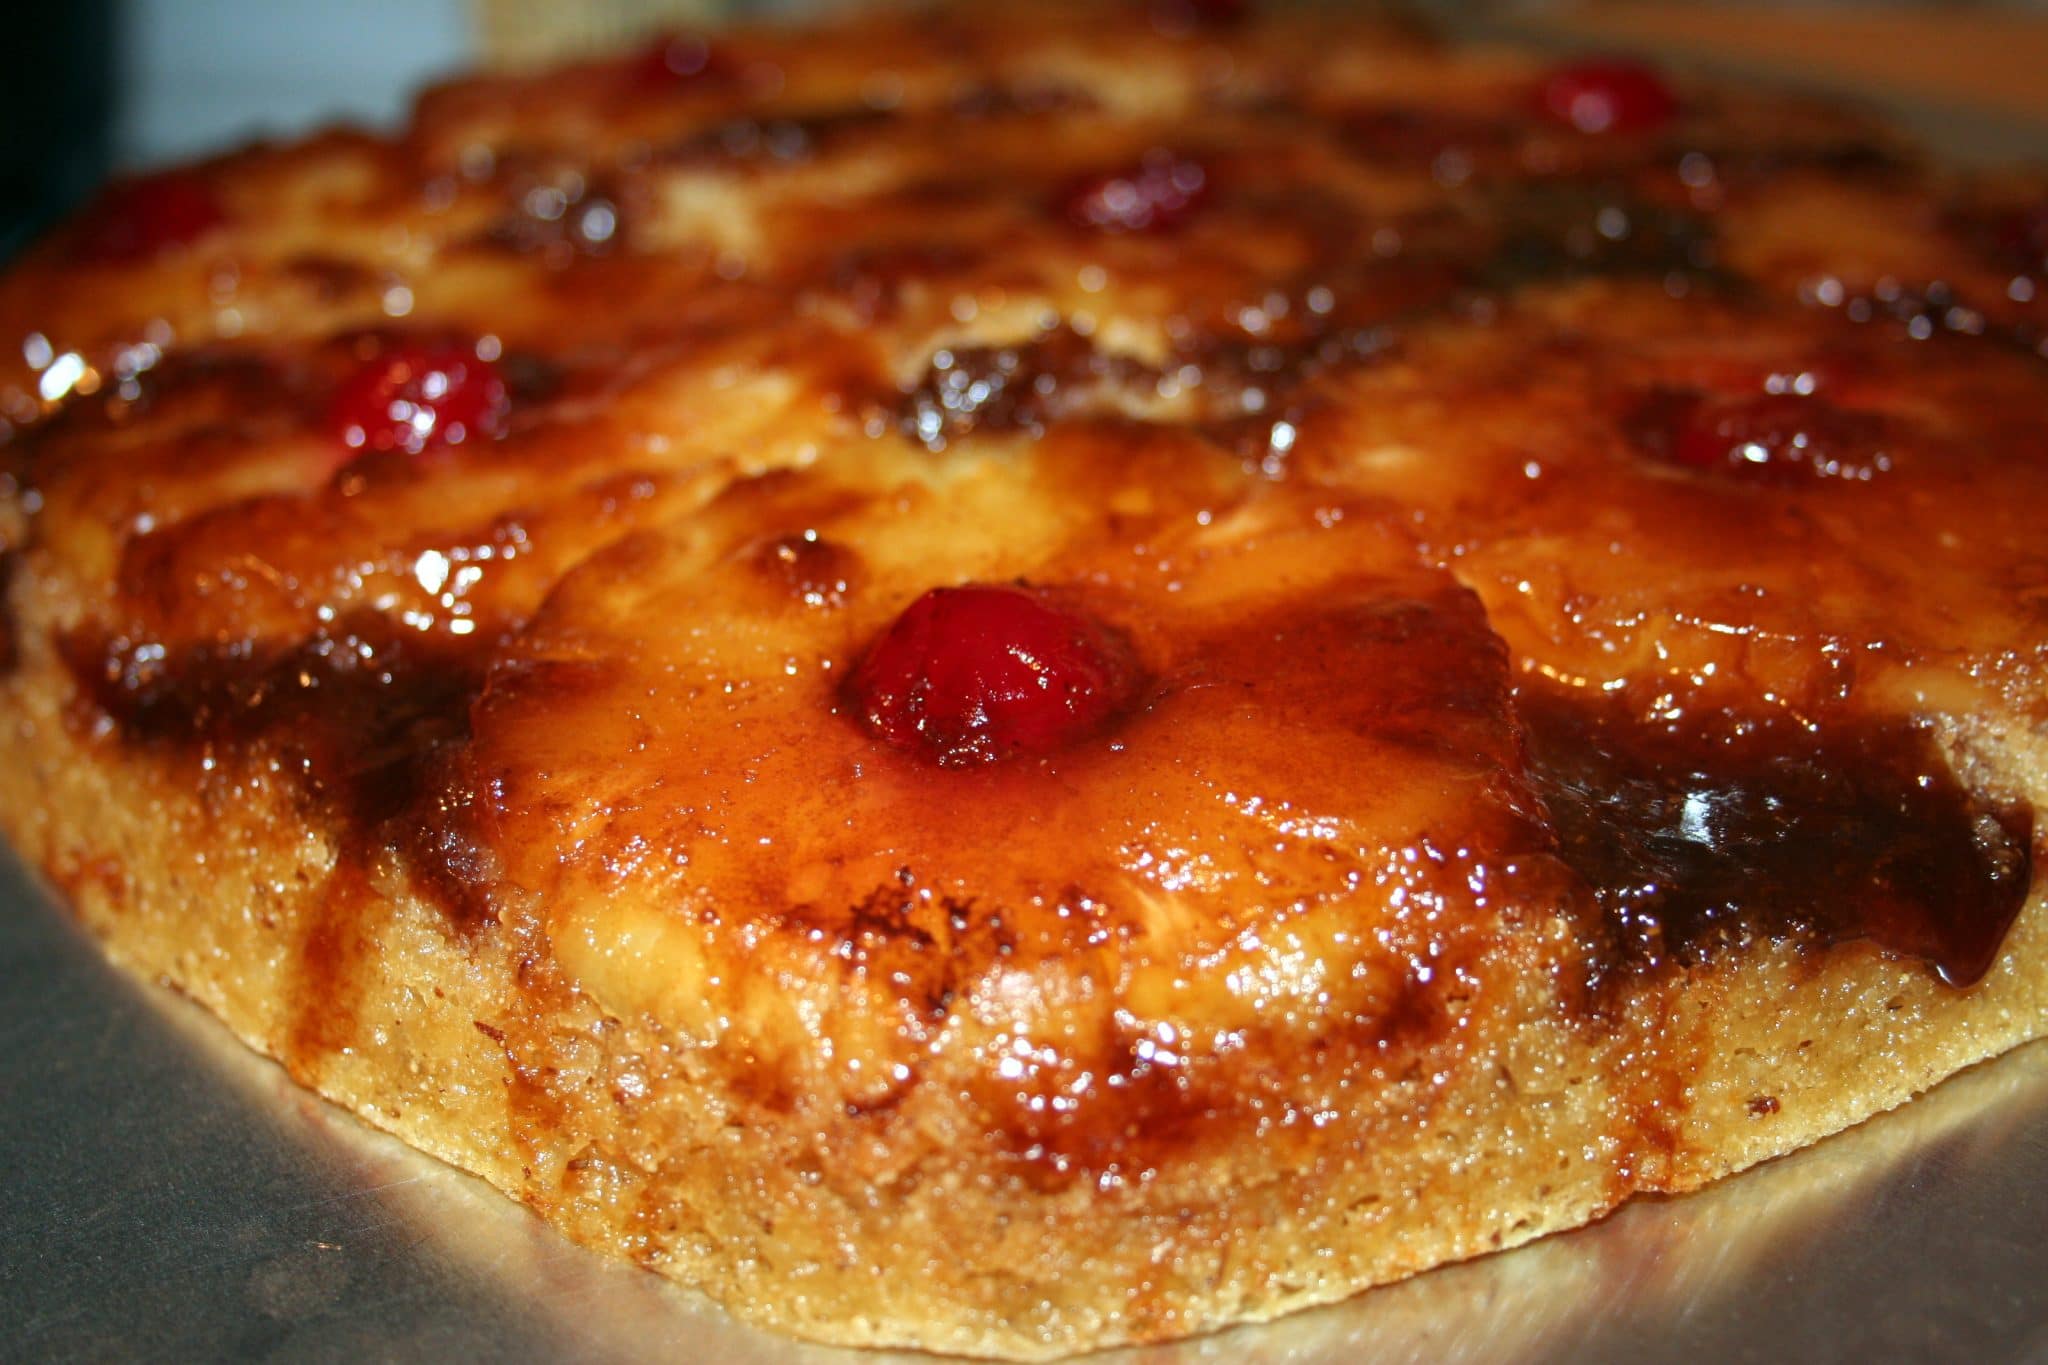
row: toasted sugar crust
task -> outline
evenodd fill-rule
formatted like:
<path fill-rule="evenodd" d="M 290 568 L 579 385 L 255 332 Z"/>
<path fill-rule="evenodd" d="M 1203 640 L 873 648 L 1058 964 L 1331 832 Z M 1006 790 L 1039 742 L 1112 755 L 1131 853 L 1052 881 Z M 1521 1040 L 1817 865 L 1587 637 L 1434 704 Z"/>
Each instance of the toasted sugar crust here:
<path fill-rule="evenodd" d="M 1671 139 L 1596 141 L 1533 121 L 1519 58 L 1444 54 L 1396 33 L 1291 26 L 1195 36 L 1046 21 L 862 21 L 848 37 L 736 35 L 732 78 L 650 95 L 629 63 L 444 89 L 396 143 L 342 136 L 210 167 L 229 225 L 157 261 L 69 260 L 63 237 L 0 285 L 0 317 L 92 362 L 92 380 L 36 403 L 50 371 L 9 375 L 3 535 L 16 558 L 5 818 L 119 956 L 192 992 L 311 1085 L 524 1198 L 572 1234 L 708 1288 L 741 1313 L 809 1336 L 1033 1356 L 1259 1318 L 1590 1218 L 1636 1190 L 1680 1189 L 1839 1128 L 2041 1028 L 2034 908 L 1983 982 L 1960 991 L 1858 939 L 1864 918 L 1737 916 L 1738 935 L 1636 945 L 1568 856 L 1526 744 L 1534 689 L 1617 696 L 1616 714 L 1710 725 L 1924 723 L 1956 751 L 1969 794 L 1945 811 L 2026 852 L 2017 812 L 2036 802 L 2041 363 L 2023 352 L 2038 318 L 1975 232 L 1992 210 L 1845 119 L 1697 91 Z M 934 583 L 1024 577 L 1131 635 L 1153 688 L 1119 728 L 1047 762 L 938 774 L 869 741 L 833 682 L 904 603 Z M 508 436 L 407 459 L 337 451 L 319 408 L 382 333 L 494 335 L 514 394 Z M 1664 398 L 1750 392 L 1804 376 L 1883 445 L 1873 476 L 1762 486 L 1657 458 L 1638 425 Z M 1087 234 L 1060 209 L 1071 182 L 1166 142 L 1204 165 L 1211 196 L 1167 237 Z M 233 261 L 232 298 L 201 297 Z"/>

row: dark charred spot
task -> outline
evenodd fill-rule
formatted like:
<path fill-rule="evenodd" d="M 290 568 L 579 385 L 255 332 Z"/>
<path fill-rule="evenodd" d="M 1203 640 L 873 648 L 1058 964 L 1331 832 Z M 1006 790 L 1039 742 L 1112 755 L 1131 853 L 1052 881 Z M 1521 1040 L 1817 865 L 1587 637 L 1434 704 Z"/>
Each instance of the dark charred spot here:
<path fill-rule="evenodd" d="M 862 900 L 834 905 L 814 904 L 793 906 L 781 913 L 781 927 L 820 944 L 851 972 L 897 1001 L 903 1028 L 922 1038 L 943 1027 L 954 1003 L 966 985 L 961 975 L 978 956 L 963 941 L 983 930 L 979 921 L 952 916 L 947 903 L 919 895 L 902 885 L 877 887 Z"/>
<path fill-rule="evenodd" d="M 1716 243 L 1710 222 L 1701 215 L 1640 199 L 1619 189 L 1565 184 L 1518 186 L 1502 195 L 1491 210 L 1505 226 L 1505 234 L 1481 271 L 1481 282 L 1494 289 L 1510 289 L 1535 283 L 1599 276 L 1716 278 Z"/>
<path fill-rule="evenodd" d="M 1813 170 L 1838 179 L 1883 183 L 1895 180 L 1914 170 L 1913 162 L 1900 148 L 1868 136 L 1846 136 L 1824 140 L 1778 145 L 1765 144 L 1748 150 L 1747 155 L 1737 153 L 1721 157 L 1718 164 L 1726 166 L 1731 177 L 1740 180 L 1746 174 L 1760 177 L 1796 170 Z"/>
<path fill-rule="evenodd" d="M 484 230 L 484 240 L 495 247 L 521 254 L 539 255 L 551 264 L 566 264 L 576 258 L 608 255 L 625 240 L 628 196 L 624 186 L 573 172 L 544 179 L 521 177 L 507 187 L 511 206 Z"/>
<path fill-rule="evenodd" d="M 1310 389 L 1314 381 L 1331 372 L 1375 363 L 1391 352 L 1398 335 L 1397 326 L 1390 322 L 1309 329 L 1285 341 L 1223 341 L 1207 347 L 1189 360 L 1180 372 L 1196 380 L 1204 414 L 1196 426 L 1205 437 L 1237 455 L 1248 468 L 1275 479 L 1285 473 L 1305 426 L 1324 403 Z"/>
<path fill-rule="evenodd" d="M 947 109 L 952 116 L 964 119 L 982 119 L 1041 116 L 1047 114 L 1088 112 L 1100 106 L 1092 91 L 1068 85 L 1041 83 L 1032 85 L 982 84 L 973 86 L 954 95 L 948 102 Z"/>
<path fill-rule="evenodd" d="M 980 252 L 948 242 L 912 242 L 850 248 L 833 256 L 820 271 L 822 286 L 846 302 L 860 318 L 867 321 L 887 320 L 898 313 L 906 285 L 926 284 L 969 274 L 984 260 Z"/>
<path fill-rule="evenodd" d="M 529 408 L 560 396 L 567 386 L 568 372 L 563 363 L 547 356 L 524 350 L 507 350 L 496 363 L 514 408 Z"/>
<path fill-rule="evenodd" d="M 1437 167 L 1446 157 L 1455 158 L 1459 165 L 1490 164 L 1512 151 L 1524 140 L 1521 130 L 1511 121 L 1471 113 L 1406 106 L 1377 106 L 1351 110 L 1338 117 L 1335 128 L 1346 150 L 1369 163 L 1409 169 Z"/>
<path fill-rule="evenodd" d="M 1779 717 L 1719 715 L 1649 725 L 1618 703 L 1530 691 L 1518 697 L 1531 772 L 1555 835 L 1558 856 L 1582 880 L 1599 914 L 1608 949 L 1603 970 L 1626 974 L 1710 963 L 1722 953 L 1759 939 L 1788 940 L 1818 951 L 1850 940 L 1869 940 L 1890 953 L 1923 961 L 1951 986 L 1970 986 L 1989 970 L 2031 886 L 2032 810 L 1996 802 L 1962 787 L 1929 730 L 1906 721 L 1839 718 L 1812 731 Z"/>
<path fill-rule="evenodd" d="M 951 442 L 976 432 L 1014 432 L 1037 435 L 1051 422 L 1099 405 L 1107 395 L 1141 378 L 1156 378 L 1141 362 L 1097 350 L 1089 340 L 1068 328 L 1058 328 L 1031 342 L 1006 347 L 946 348 L 935 353 L 923 378 L 903 395 L 896 414 L 903 430 L 934 453 L 943 451 Z"/>
<path fill-rule="evenodd" d="M 1767 1117 L 1778 1113 L 1781 1107 L 1777 1097 L 1768 1095 L 1760 1095 L 1751 1098 L 1746 1105 L 1748 1113 L 1753 1117 Z"/>
<path fill-rule="evenodd" d="M 938 946 L 938 939 L 917 923 L 918 906 L 915 900 L 888 888 L 878 888 L 867 899 L 851 907 L 845 926 L 844 940 L 852 951 L 862 956 L 893 946 L 924 953 Z"/>
<path fill-rule="evenodd" d="M 1682 140 L 1665 144 L 1683 183 L 1696 186 L 1699 172 L 1709 172 L 1712 182 L 1761 190 L 1776 178 L 1805 173 L 1875 186 L 1903 183 L 1919 169 L 1909 148 L 1862 124 L 1823 116 L 1817 127 L 1758 127 L 1719 115 L 1695 122 Z M 1719 101 L 1712 95 L 1702 96 L 1711 104 Z"/>
<path fill-rule="evenodd" d="M 894 111 L 864 106 L 854 106 L 802 115 L 772 118 L 732 118 L 698 130 L 659 149 L 655 157 L 661 164 L 680 167 L 784 164 L 801 162 L 835 149 L 868 132 L 888 125 L 899 117 Z"/>

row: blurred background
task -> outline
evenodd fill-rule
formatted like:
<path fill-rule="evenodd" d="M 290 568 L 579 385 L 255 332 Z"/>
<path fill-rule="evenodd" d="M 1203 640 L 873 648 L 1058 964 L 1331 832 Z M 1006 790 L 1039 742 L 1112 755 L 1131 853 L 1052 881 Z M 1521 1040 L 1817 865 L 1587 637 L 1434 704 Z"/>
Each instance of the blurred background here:
<path fill-rule="evenodd" d="M 291 135 L 336 119 L 383 124 L 401 116 L 414 90 L 435 77 L 472 64 L 514 65 L 621 42 L 652 29 L 819 7 L 812 0 L 172 0 L 72 0 L 14 7 L 0 69 L 0 260 L 90 191 L 109 173 L 205 155 L 258 137 Z M 2048 0 L 1927 0 L 1686 3 L 1682 0 L 1414 0 L 1403 8 L 1424 10 L 1454 30 L 1645 50 L 1664 57 L 1739 66 L 1817 89 L 1852 92 L 1935 111 L 1937 118 L 2048 125 Z"/>

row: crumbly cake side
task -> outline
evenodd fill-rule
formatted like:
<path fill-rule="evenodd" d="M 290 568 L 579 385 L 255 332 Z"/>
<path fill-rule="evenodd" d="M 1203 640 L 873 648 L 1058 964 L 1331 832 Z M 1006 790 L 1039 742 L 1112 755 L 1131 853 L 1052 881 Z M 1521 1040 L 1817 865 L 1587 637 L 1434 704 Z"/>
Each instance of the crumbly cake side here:
<path fill-rule="evenodd" d="M 2048 508 L 2048 195 L 2037 181 L 1949 177 L 1855 116 L 1617 66 L 1448 49 L 1400 27 L 1191 3 L 896 14 L 666 41 L 619 59 L 437 88 L 395 138 L 338 132 L 120 186 L 0 279 L 0 823 L 120 961 L 192 995 L 311 1088 L 517 1196 L 569 1235 L 703 1288 L 747 1319 L 819 1340 L 1037 1358 L 1265 1318 L 1592 1219 L 1638 1191 L 1679 1191 L 1843 1128 L 2048 1027 L 2048 931 L 2031 874 L 2043 757 L 2039 527 Z"/>

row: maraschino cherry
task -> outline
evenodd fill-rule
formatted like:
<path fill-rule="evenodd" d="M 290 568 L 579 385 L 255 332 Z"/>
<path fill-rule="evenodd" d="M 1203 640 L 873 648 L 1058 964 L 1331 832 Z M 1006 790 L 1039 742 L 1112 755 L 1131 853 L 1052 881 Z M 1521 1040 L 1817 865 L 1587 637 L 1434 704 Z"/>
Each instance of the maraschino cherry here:
<path fill-rule="evenodd" d="M 1251 7 L 1249 0 L 1148 0 L 1147 9 L 1154 26 L 1168 33 L 1182 33 L 1198 28 L 1209 27 L 1220 28 L 1239 24 L 1247 18 Z"/>
<path fill-rule="evenodd" d="M 1147 153 L 1136 165 L 1085 177 L 1069 185 L 1060 201 L 1066 218 L 1076 225 L 1094 231 L 1116 233 L 1164 233 L 1181 225 L 1208 194 L 1210 179 L 1203 165 L 1191 159 L 1163 149 Z"/>
<path fill-rule="evenodd" d="M 1658 395 L 1638 419 L 1639 442 L 1652 455 L 1682 467 L 1746 481 L 1783 485 L 1826 479 L 1866 480 L 1891 468 L 1887 421 L 1876 414 L 1842 408 L 1823 399 L 1790 392 L 1726 396 Z"/>
<path fill-rule="evenodd" d="M 975 585 L 930 590 L 911 604 L 870 648 L 846 682 L 845 699 L 862 724 L 885 743 L 950 768 L 1050 754 L 1093 732 L 1131 699 L 1137 677 L 1129 646 L 1115 631 L 1024 586 Z"/>
<path fill-rule="evenodd" d="M 418 453 L 471 440 L 501 436 L 509 403 L 508 388 L 496 365 L 479 357 L 473 346 L 450 343 L 405 342 L 390 347 L 360 365 L 337 389 L 330 408 L 330 426 L 340 442 L 351 450 Z"/>
<path fill-rule="evenodd" d="M 82 261 L 127 264 L 151 259 L 175 247 L 189 245 L 226 222 L 226 214 L 210 185 L 194 172 L 180 170 L 120 181 L 106 189 L 79 220 L 72 242 L 73 255 Z"/>
<path fill-rule="evenodd" d="M 735 68 L 727 56 L 701 36 L 689 33 L 667 33 L 656 36 L 627 61 L 627 68 L 637 85 L 652 90 L 728 81 L 735 75 Z"/>
<path fill-rule="evenodd" d="M 1654 70 L 1640 63 L 1617 59 L 1587 59 L 1554 68 L 1538 87 L 1536 101 L 1539 111 L 1552 120 L 1586 134 L 1637 133 L 1653 131 L 1670 121 L 1678 110 L 1678 101 L 1670 88 Z"/>

